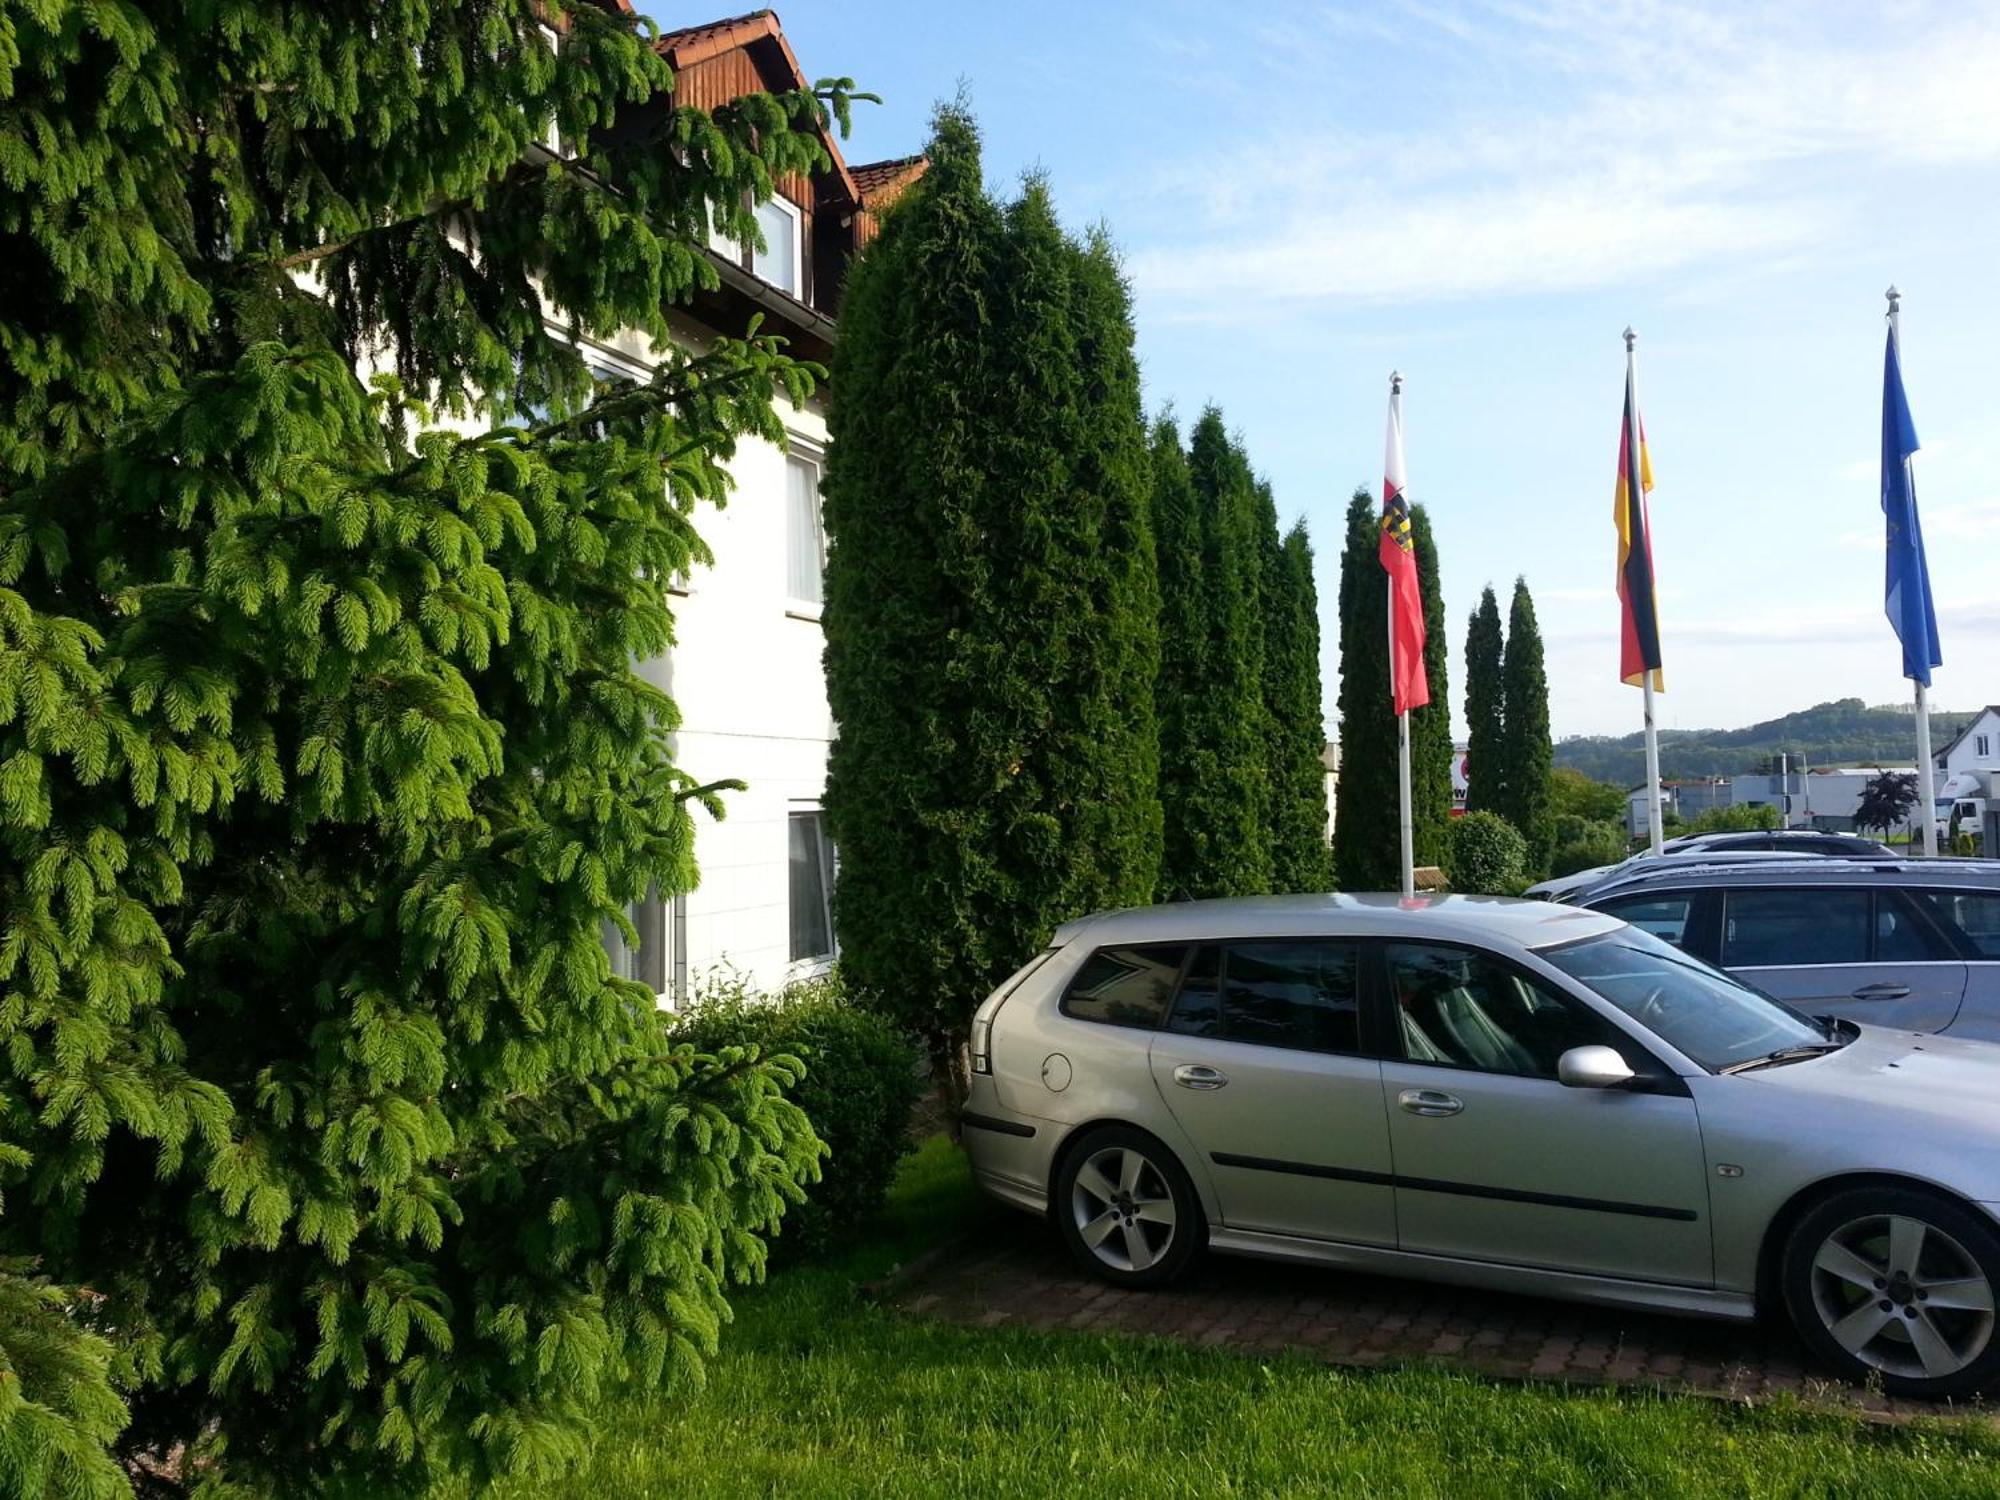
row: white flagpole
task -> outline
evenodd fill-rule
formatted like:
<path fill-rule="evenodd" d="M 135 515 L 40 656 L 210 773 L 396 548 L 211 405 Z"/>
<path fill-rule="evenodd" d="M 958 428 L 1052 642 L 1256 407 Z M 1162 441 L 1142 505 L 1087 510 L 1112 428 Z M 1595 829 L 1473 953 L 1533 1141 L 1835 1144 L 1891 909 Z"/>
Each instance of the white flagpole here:
<path fill-rule="evenodd" d="M 1415 899 L 1412 786 L 1408 711 L 1396 714 L 1398 729 L 1398 785 L 1400 820 L 1400 862 L 1402 895 L 1405 900 Z M 1396 604 L 1394 580 L 1388 578 L 1386 619 L 1392 703 L 1398 681 L 1396 655 Z M 1393 457 L 1400 457 L 1400 373 L 1391 372 L 1391 440 L 1394 447 Z M 1394 477 L 1399 484 L 1406 482 L 1400 465 L 1396 463 Z"/>
<path fill-rule="evenodd" d="M 1921 680 L 1913 679 L 1914 687 L 1921 825 L 1924 856 L 1937 857 L 1936 804 L 1927 687 Z M 1885 294 L 1889 309 L 1887 314 L 1891 341 L 1895 347 L 1899 372 L 1902 362 L 1900 339 L 1900 294 L 1892 284 Z M 1904 459 L 1906 469 L 1910 460 Z"/>
<path fill-rule="evenodd" d="M 1644 743 L 1646 768 L 1649 848 L 1654 855 L 1663 853 L 1662 802 L 1654 698 L 1653 671 L 1647 668 L 1642 677 Z M 1629 382 L 1633 392 L 1634 429 L 1629 436 L 1630 443 L 1639 444 L 1642 440 L 1637 424 L 1637 415 L 1640 409 L 1637 394 L 1636 369 L 1636 333 L 1628 326 L 1623 335 L 1627 349 Z M 1650 523 L 1648 519 L 1646 542 L 1648 547 L 1649 567 L 1652 561 Z M 1655 577 L 1652 605 L 1657 621 L 1657 581 Z M 1644 510 L 1643 490 L 1639 497 L 1628 497 L 1628 503 L 1636 502 Z"/>

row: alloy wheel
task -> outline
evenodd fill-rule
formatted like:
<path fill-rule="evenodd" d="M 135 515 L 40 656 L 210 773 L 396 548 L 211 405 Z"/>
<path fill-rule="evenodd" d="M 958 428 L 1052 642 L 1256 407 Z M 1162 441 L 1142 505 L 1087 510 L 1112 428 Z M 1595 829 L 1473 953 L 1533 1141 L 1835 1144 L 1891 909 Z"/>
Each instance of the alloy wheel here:
<path fill-rule="evenodd" d="M 1075 1176 L 1071 1197 L 1073 1221 L 1085 1247 L 1103 1264 L 1119 1271 L 1142 1272 L 1157 1264 L 1171 1249 L 1177 1229 L 1177 1214 L 1170 1186 L 1159 1168 L 1138 1149 L 1123 1145 L 1103 1148 L 1089 1155 Z"/>
<path fill-rule="evenodd" d="M 1852 1220 L 1827 1235 L 1812 1259 L 1811 1286 L 1813 1305 L 1828 1335 L 1859 1362 L 1890 1375 L 1917 1380 L 1938 1380 L 1964 1370 L 1988 1348 L 1995 1326 L 1995 1288 L 1972 1255 L 1951 1235 L 1922 1219 L 1902 1214 L 1875 1214 Z"/>

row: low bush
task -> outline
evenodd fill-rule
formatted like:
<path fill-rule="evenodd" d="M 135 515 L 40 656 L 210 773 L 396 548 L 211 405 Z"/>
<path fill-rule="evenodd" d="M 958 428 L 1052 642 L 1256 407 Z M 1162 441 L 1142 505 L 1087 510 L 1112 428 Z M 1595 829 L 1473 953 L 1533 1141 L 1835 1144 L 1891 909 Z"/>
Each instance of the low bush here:
<path fill-rule="evenodd" d="M 1558 876 L 1617 862 L 1626 857 L 1629 847 L 1623 828 L 1616 823 L 1565 816 L 1558 821 L 1555 848 L 1551 863 L 1551 874 Z"/>
<path fill-rule="evenodd" d="M 1450 834 L 1446 872 L 1453 888 L 1461 892 L 1503 894 L 1522 877 L 1527 856 L 1526 839 L 1505 818 L 1489 811 L 1476 811 L 1452 821 Z"/>
<path fill-rule="evenodd" d="M 707 1053 L 728 1046 L 756 1045 L 764 1055 L 790 1054 L 805 1063 L 805 1077 L 790 1093 L 828 1149 L 819 1181 L 808 1185 L 806 1200 L 788 1211 L 770 1252 L 775 1263 L 821 1254 L 880 1207 L 907 1145 L 908 1122 L 923 1085 L 916 1046 L 886 1020 L 849 1002 L 836 976 L 798 983 L 770 996 L 755 993 L 740 978 L 724 977 L 705 983 L 688 1010 L 673 1020 L 673 1037 Z"/>

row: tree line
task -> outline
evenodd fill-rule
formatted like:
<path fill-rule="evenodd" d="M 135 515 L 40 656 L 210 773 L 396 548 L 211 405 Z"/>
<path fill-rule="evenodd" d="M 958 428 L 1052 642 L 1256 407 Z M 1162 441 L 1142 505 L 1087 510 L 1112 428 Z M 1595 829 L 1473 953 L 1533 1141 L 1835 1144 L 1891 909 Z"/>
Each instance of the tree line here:
<path fill-rule="evenodd" d="M 1310 545 L 1302 524 L 1282 533 L 1274 495 L 1213 407 L 1183 435 L 1172 417 L 1144 417 L 1128 295 L 1106 236 L 1067 234 L 1038 178 L 1004 204 L 985 185 L 976 123 L 955 104 L 937 112 L 927 175 L 893 211 L 850 277 L 835 368 L 825 498 L 827 684 L 836 724 L 824 804 L 839 855 L 834 899 L 847 981 L 926 1038 L 942 1082 L 955 1089 L 972 1007 L 1067 920 L 1109 906 L 1324 887 L 1328 884 L 1317 614 Z"/>

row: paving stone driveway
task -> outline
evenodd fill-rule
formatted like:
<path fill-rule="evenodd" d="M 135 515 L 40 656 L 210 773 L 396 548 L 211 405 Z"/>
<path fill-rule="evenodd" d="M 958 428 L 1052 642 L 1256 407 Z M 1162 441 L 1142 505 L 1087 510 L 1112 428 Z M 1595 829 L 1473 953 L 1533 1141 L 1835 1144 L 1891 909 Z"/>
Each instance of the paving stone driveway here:
<path fill-rule="evenodd" d="M 1428 1363 L 1504 1378 L 1663 1386 L 1737 1399 L 1758 1399 L 1782 1392 L 1887 1416 L 1943 1414 L 1954 1408 L 1884 1396 L 1822 1376 L 1789 1332 L 1481 1292 L 1335 1270 L 1211 1256 L 1187 1279 L 1169 1289 L 1139 1292 L 1113 1288 L 1076 1269 L 1049 1228 L 1024 1215 L 1004 1214 L 967 1246 L 947 1252 L 894 1290 L 893 1304 L 914 1314 L 967 1323 L 1154 1335 L 1254 1354 L 1295 1348 L 1346 1367 Z"/>

